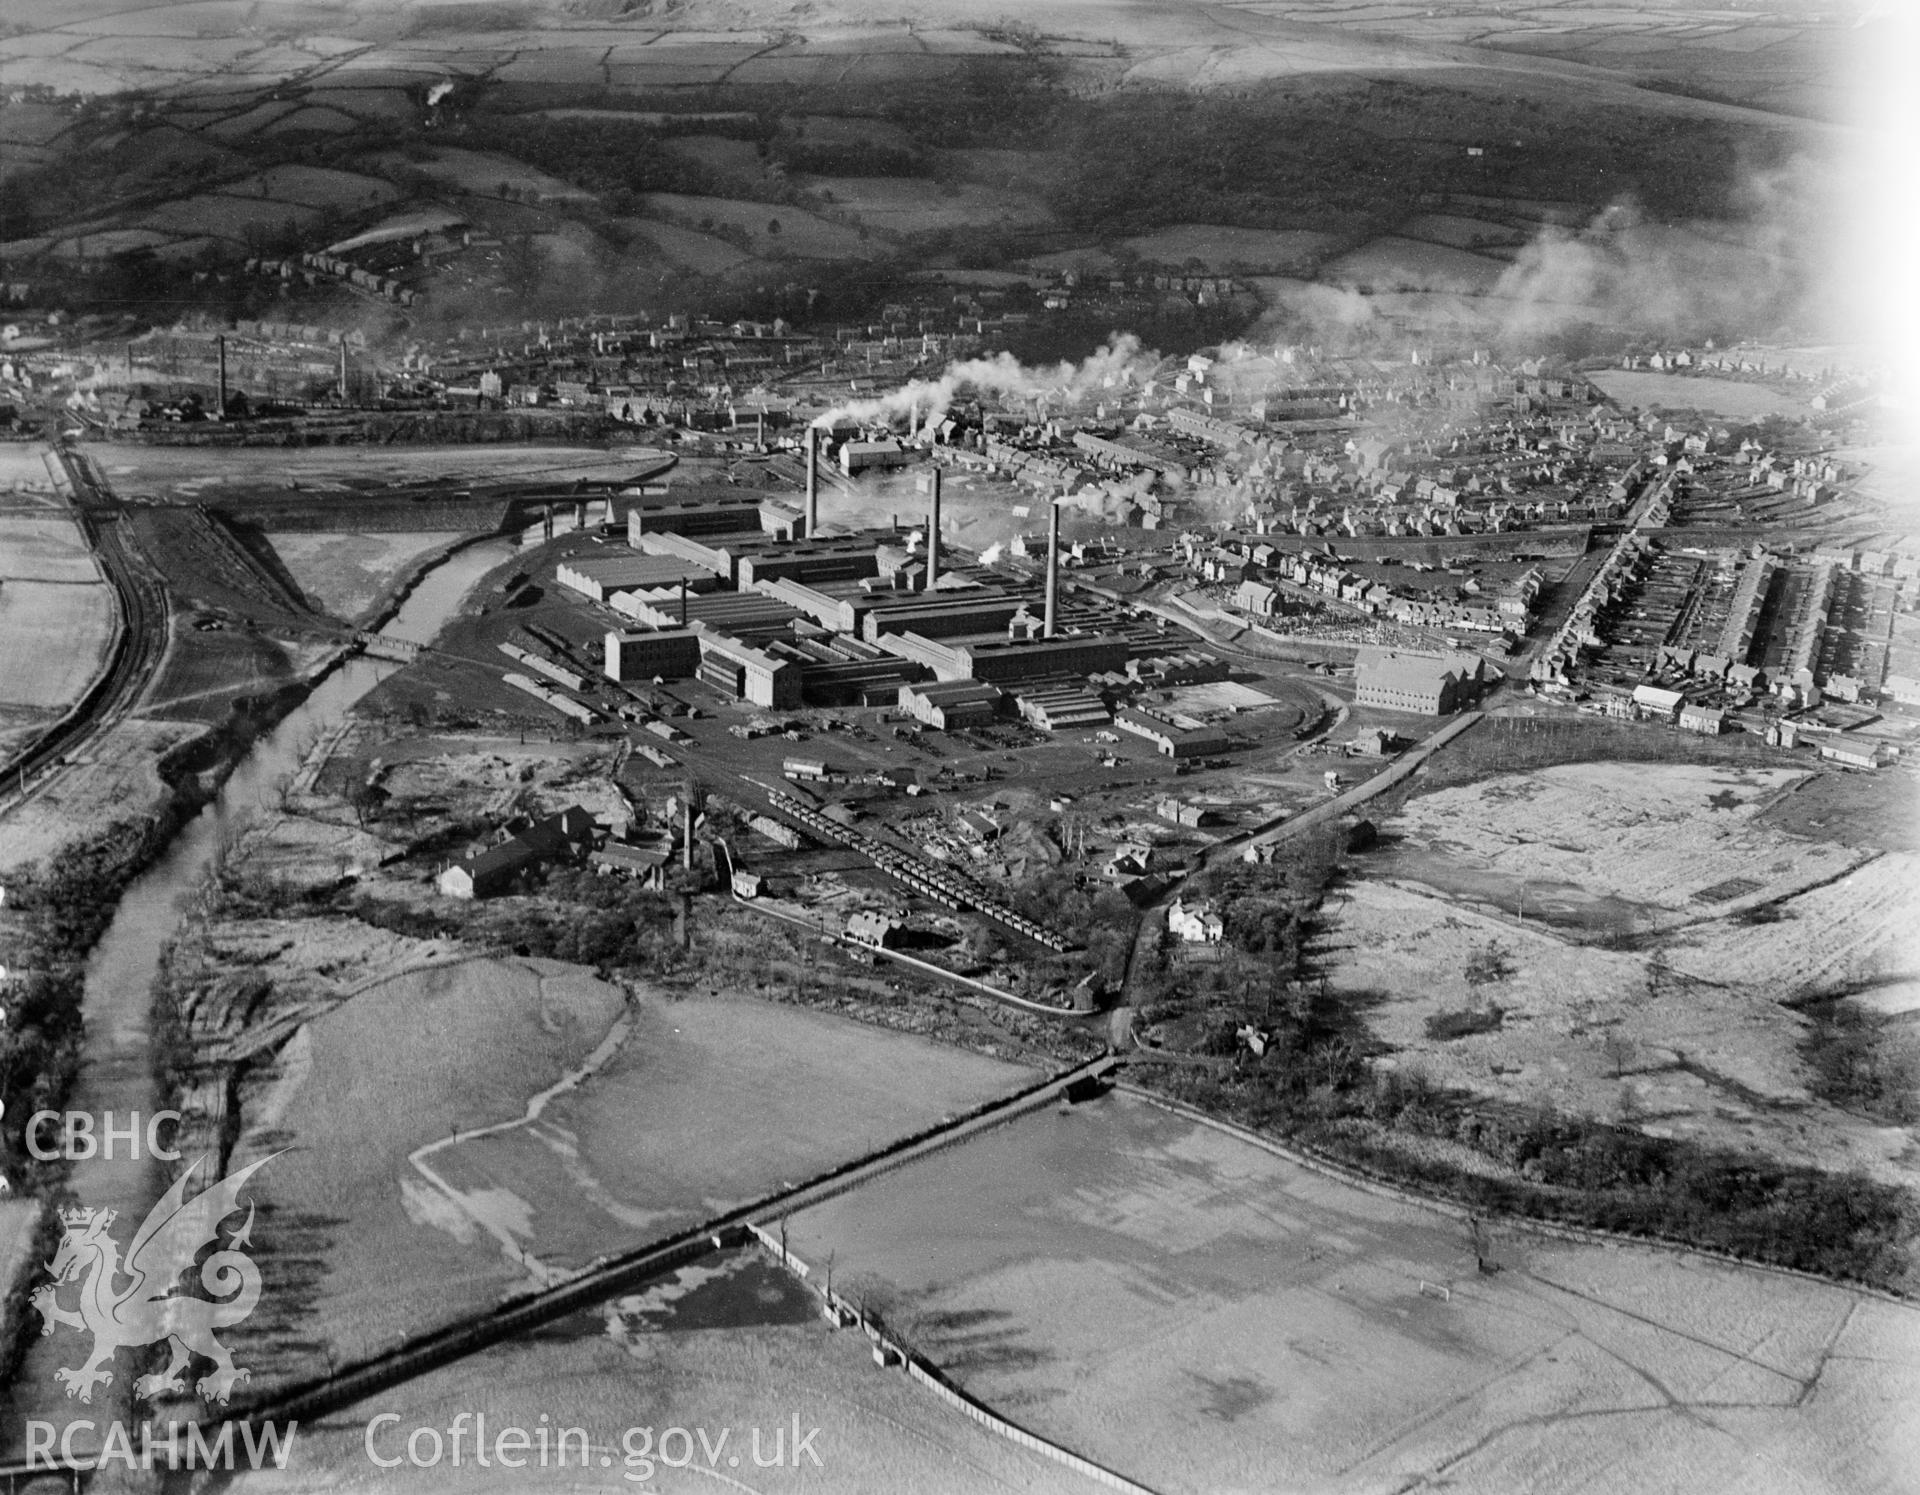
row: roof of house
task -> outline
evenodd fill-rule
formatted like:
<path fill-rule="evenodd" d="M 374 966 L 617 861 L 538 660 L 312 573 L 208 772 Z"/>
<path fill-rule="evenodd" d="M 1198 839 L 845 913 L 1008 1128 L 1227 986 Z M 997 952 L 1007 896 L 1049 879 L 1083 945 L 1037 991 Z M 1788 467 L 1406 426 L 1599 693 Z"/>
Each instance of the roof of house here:
<path fill-rule="evenodd" d="M 1433 653 L 1362 647 L 1356 658 L 1355 674 L 1356 684 L 1407 693 L 1420 694 L 1440 690 L 1448 681 L 1465 681 L 1479 678 L 1485 666 L 1478 656 L 1459 652 Z"/>

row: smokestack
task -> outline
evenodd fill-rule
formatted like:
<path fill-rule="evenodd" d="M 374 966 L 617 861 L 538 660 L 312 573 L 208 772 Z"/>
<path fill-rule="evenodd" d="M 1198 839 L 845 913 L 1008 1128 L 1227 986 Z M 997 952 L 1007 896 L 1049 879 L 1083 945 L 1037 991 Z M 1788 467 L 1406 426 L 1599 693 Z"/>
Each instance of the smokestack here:
<path fill-rule="evenodd" d="M 679 616 L 679 623 L 682 628 L 687 627 L 688 615 L 688 580 L 683 576 L 680 583 Z"/>
<path fill-rule="evenodd" d="M 806 430 L 804 447 L 806 462 L 805 493 L 805 522 L 806 536 L 811 539 L 817 532 L 819 520 L 818 503 L 818 483 L 819 427 L 810 425 Z"/>
<path fill-rule="evenodd" d="M 218 368 L 218 403 L 217 410 L 220 418 L 224 419 L 228 404 L 228 370 L 226 337 L 222 334 L 216 337 Z"/>
<path fill-rule="evenodd" d="M 1049 502 L 1049 513 L 1042 638 L 1051 639 L 1056 636 L 1060 511 L 1058 502 Z"/>
<path fill-rule="evenodd" d="M 929 512 L 927 550 L 926 590 L 931 591 L 937 586 L 940 566 L 940 538 L 942 499 L 942 471 L 936 466 L 932 473 L 932 485 Z"/>
<path fill-rule="evenodd" d="M 338 347 L 338 397 L 343 404 L 347 402 L 349 397 L 348 388 L 348 352 L 345 336 L 341 335 Z"/>
<path fill-rule="evenodd" d="M 690 873 L 693 867 L 694 813 L 692 792 L 689 786 L 683 806 L 683 870 Z"/>

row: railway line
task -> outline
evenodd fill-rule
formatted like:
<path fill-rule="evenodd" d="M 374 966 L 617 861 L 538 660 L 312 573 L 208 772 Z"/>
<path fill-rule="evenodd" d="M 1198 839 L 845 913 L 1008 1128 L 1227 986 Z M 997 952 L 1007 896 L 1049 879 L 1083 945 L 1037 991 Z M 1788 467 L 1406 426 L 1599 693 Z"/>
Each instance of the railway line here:
<path fill-rule="evenodd" d="M 73 486 L 73 505 L 83 533 L 113 591 L 119 613 L 119 626 L 106 669 L 68 713 L 0 768 L 0 781 L 23 786 L 56 764 L 136 703 L 155 674 L 166 651 L 168 606 L 165 586 L 133 551 L 121 523 L 119 504 L 87 457 L 62 444 L 56 453 Z"/>

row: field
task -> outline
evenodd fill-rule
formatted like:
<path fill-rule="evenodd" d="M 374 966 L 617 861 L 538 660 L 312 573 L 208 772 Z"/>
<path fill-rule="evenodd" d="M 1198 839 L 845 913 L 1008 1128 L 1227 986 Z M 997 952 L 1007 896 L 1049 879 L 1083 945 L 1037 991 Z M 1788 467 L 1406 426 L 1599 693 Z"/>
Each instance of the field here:
<path fill-rule="evenodd" d="M 1027 1071 L 821 1014 L 752 1000 L 631 998 L 579 969 L 548 961 L 478 960 L 373 980 L 348 1001 L 310 1022 L 282 1050 L 274 1076 L 247 1100 L 243 1153 L 295 1149 L 268 1170 L 282 1272 L 298 1274 L 306 1257 L 325 1264 L 283 1311 L 298 1314 L 308 1349 L 267 1350 L 285 1324 L 249 1324 L 277 1376 L 311 1373 L 320 1344 L 342 1355 L 364 1352 L 407 1332 L 480 1308 L 512 1288 L 641 1244 L 1016 1087 Z M 271 979 L 292 993 L 326 987 L 357 936 L 377 947 L 393 937 L 343 924 L 340 941 L 306 945 L 305 920 L 275 944 L 244 928 L 214 935 L 261 947 Z"/>
<path fill-rule="evenodd" d="M 1766 386 L 1714 377 L 1672 375 L 1645 370 L 1597 370 L 1588 377 L 1610 398 L 1624 407 L 1660 407 L 1678 410 L 1698 410 L 1728 419 L 1755 420 L 1772 414 L 1802 416 L 1808 413 L 1807 400 L 1794 393 L 1778 391 Z"/>
<path fill-rule="evenodd" d="M 1556 767 L 1427 794 L 1410 802 L 1392 829 L 1397 841 L 1386 875 L 1564 927 L 1643 932 L 1722 918 L 1837 878 L 1871 855 L 1848 847 L 1787 836 L 1760 820 L 1760 812 L 1802 776 L 1791 769 L 1593 763 Z"/>
<path fill-rule="evenodd" d="M 1427 213 L 1400 225 L 1401 235 L 1409 238 L 1427 240 L 1465 250 L 1488 246 L 1517 243 L 1525 235 L 1508 225 L 1474 218 Z"/>
<path fill-rule="evenodd" d="M 747 235 L 754 255 L 833 259 L 871 257 L 876 251 L 861 240 L 856 230 L 827 220 L 788 205 L 673 193 L 648 193 L 641 199 L 646 214 L 689 228 L 705 230 L 714 225 L 725 225 Z"/>
<path fill-rule="evenodd" d="M 1901 918 L 1910 919 L 1915 864 L 1905 859 L 1865 889 L 1858 886 L 1884 864 L 1791 902 L 1785 922 L 1752 927 L 1733 921 L 1699 925 L 1662 945 L 1658 954 L 1608 951 L 1567 939 L 1531 919 L 1525 926 L 1414 889 L 1368 878 L 1349 888 L 1332 920 L 1329 943 L 1332 989 L 1359 1004 L 1367 1033 L 1398 1068 L 1416 1070 L 1433 1083 L 1529 1109 L 1542 1107 L 1713 1145 L 1752 1148 L 1777 1158 L 1839 1170 L 1857 1168 L 1904 1186 L 1916 1181 L 1908 1134 L 1813 1099 L 1801 1051 L 1809 1021 L 1784 1002 L 1808 988 L 1841 989 L 1876 963 L 1905 954 Z M 1440 1036 L 1428 1024 L 1452 1014 L 1493 1015 L 1462 1036 Z M 1493 950 L 1505 974 L 1478 984 L 1472 977 Z"/>
<path fill-rule="evenodd" d="M 310 1375 L 322 1344 L 342 1356 L 363 1354 L 411 1331 L 481 1307 L 523 1282 L 523 1273 L 489 1249 L 468 1248 L 429 1226 L 421 1211 L 434 1205 L 433 1192 L 408 1167 L 411 1150 L 465 1127 L 512 1119 L 532 1093 L 580 1062 L 606 1034 L 622 1007 L 621 993 L 570 970 L 513 961 L 471 961 L 444 969 L 429 967 L 379 983 L 302 1029 L 279 1055 L 276 1075 L 247 1107 L 248 1128 L 235 1151 L 235 1163 L 292 1146 L 261 1174 L 269 1292 L 277 1313 L 255 1315 L 246 1336 L 260 1336 L 249 1348 L 263 1377 Z M 303 1274 L 302 1259 L 317 1259 L 322 1269 L 305 1277 L 296 1295 L 270 1293 L 276 1277 Z M 270 1350 L 267 1343 L 298 1322 L 308 1348 Z"/>
<path fill-rule="evenodd" d="M 1910 775 L 1873 775 L 1825 773 L 1807 777 L 1792 793 L 1775 801 L 1761 816 L 1767 825 L 1794 835 L 1895 851 L 1920 852 L 1920 787 Z"/>
<path fill-rule="evenodd" d="M 734 1253 L 684 1268 L 637 1297 L 572 1319 L 383 1392 L 376 1400 L 301 1428 L 286 1475 L 239 1474 L 229 1485 L 236 1495 L 274 1495 L 287 1489 L 377 1488 L 387 1495 L 439 1495 L 450 1488 L 511 1495 L 546 1487 L 588 1495 L 635 1490 L 681 1495 L 730 1487 L 771 1495 L 975 1495 L 985 1491 L 1059 1491 L 1074 1477 L 955 1413 L 895 1370 L 876 1368 L 864 1337 L 826 1325 L 795 1286 L 755 1254 Z M 405 1463 L 407 1441 L 417 1428 L 445 1429 L 463 1412 L 485 1417 L 490 1433 L 511 1426 L 585 1428 L 591 1467 L 581 1469 L 576 1441 L 567 1467 L 540 1467 L 537 1442 L 522 1472 L 475 1466 L 469 1433 L 458 1472 Z M 627 1461 L 649 1446 L 628 1428 L 654 1428 L 654 1449 L 667 1428 L 703 1429 L 715 1444 L 730 1428 L 712 1471 L 696 1440 L 691 1469 Z M 376 1429 L 375 1450 L 401 1466 L 376 1470 L 367 1455 L 367 1420 L 381 1412 L 400 1418 Z M 775 1426 L 783 1429 L 784 1468 L 754 1467 L 752 1429 L 760 1429 L 760 1463 L 772 1464 Z M 806 1451 L 794 1452 L 793 1418 L 802 1430 L 820 1429 Z M 676 1440 L 667 1442 L 668 1457 L 681 1459 Z"/>
<path fill-rule="evenodd" d="M 1420 290 L 1477 293 L 1489 291 L 1498 283 L 1505 268 L 1499 260 L 1440 244 L 1390 236 L 1376 240 L 1333 261 L 1323 268 L 1323 275 L 1334 283 L 1387 290 Z"/>
<path fill-rule="evenodd" d="M 497 482 L 621 481 L 658 464 L 660 453 L 632 446 L 609 451 L 589 447 L 504 445 L 423 447 L 321 447 L 298 449 L 244 448 L 221 453 L 217 471 L 211 471 L 205 452 L 186 447 L 117 447 L 101 455 L 101 464 L 117 495 L 209 504 L 234 494 L 302 491 L 319 495 L 351 495 L 418 483 L 473 484 Z M 354 528 L 350 510 L 341 506 L 342 528 Z"/>
<path fill-rule="evenodd" d="M 25 579 L 53 583 L 86 583 L 100 581 L 100 571 L 76 524 L 68 515 L 49 512 L 45 515 L 15 512 L 0 514 L 0 586 Z"/>
<path fill-rule="evenodd" d="M 81 839 L 120 816 L 137 817 L 156 808 L 169 791 L 155 768 L 160 758 L 170 749 L 199 733 L 198 725 L 134 720 L 122 721 L 108 730 L 82 761 L 42 781 L 25 801 L 11 806 L 0 823 L 0 873 L 28 861 L 44 858 L 65 842 Z"/>
<path fill-rule="evenodd" d="M 1855 843 L 1851 828 L 1872 818 L 1858 786 L 1792 769 L 1589 763 L 1504 775 L 1424 794 L 1382 824 L 1382 848 L 1357 862 L 1355 879 L 1329 908 L 1324 960 L 1334 991 L 1347 995 L 1391 1063 L 1437 1083 L 1526 1108 L 1544 1107 L 1717 1146 L 1752 1147 L 1779 1158 L 1911 1184 L 1914 1164 L 1909 1135 L 1815 1099 L 1804 1049 L 1812 1024 L 1799 1008 L 1816 997 L 1878 989 L 1912 972 L 1920 859 Z M 1895 787 L 1878 780 L 1882 816 Z"/>
<path fill-rule="evenodd" d="M 362 623 L 410 565 L 464 538 L 460 531 L 364 533 L 322 532 L 282 532 L 270 536 L 271 545 L 303 592 L 318 608 L 347 622 Z"/>
<path fill-rule="evenodd" d="M 909 234 L 943 228 L 997 225 L 1026 226 L 1051 222 L 1052 214 L 1043 199 L 1030 193 L 971 183 L 942 184 L 923 179 L 895 177 L 812 177 L 805 180 L 808 189 L 826 194 L 834 207 L 886 232 Z"/>
<path fill-rule="evenodd" d="M 591 195 L 563 180 L 505 156 L 452 148 L 439 148 L 422 160 L 389 156 L 372 157 L 372 164 L 389 171 L 401 166 L 419 172 L 440 183 L 468 193 L 487 196 L 501 195 L 501 188 L 537 199 L 554 198 L 583 198 Z"/>
<path fill-rule="evenodd" d="M 813 1012 L 756 1001 L 692 999 L 641 1002 L 619 1051 L 589 1086 L 557 1098 L 534 1125 L 469 1140 L 435 1151 L 431 1164 L 461 1209 L 484 1229 L 508 1228 L 528 1257 L 562 1269 L 581 1266 L 619 1246 L 667 1234 L 788 1181 L 794 1181 L 1014 1089 L 1027 1075 L 1015 1067 Z M 707 1154 L 697 1138 L 727 1136 L 725 1163 Z"/>
<path fill-rule="evenodd" d="M 711 271 L 729 269 L 747 261 L 750 257 L 746 252 L 726 241 L 707 234 L 650 219 L 629 219 L 622 222 L 634 227 L 657 247 L 662 256 L 677 266 Z"/>
<path fill-rule="evenodd" d="M 101 667 L 115 632 L 117 612 L 111 590 L 103 583 L 54 582 L 0 577 L 0 706 L 62 710 L 80 698 Z"/>
<path fill-rule="evenodd" d="M 1148 261 L 1180 268 L 1196 258 L 1211 272 L 1239 269 L 1250 271 L 1281 270 L 1316 258 L 1335 236 L 1306 230 L 1261 230 L 1202 224 L 1183 224 L 1123 240 L 1124 245 Z"/>
<path fill-rule="evenodd" d="M 1279 1489 L 1382 1492 L 1442 1480 L 1459 1489 L 1683 1488 L 1695 1492 L 1899 1488 L 1920 1457 L 1920 1438 L 1905 1411 L 1920 1384 L 1920 1315 L 1833 1288 L 1666 1253 L 1569 1245 L 1507 1232 L 1494 1248 L 1504 1270 L 1483 1276 L 1461 1221 L 1337 1184 L 1251 1144 L 1120 1093 L 1062 1114 L 1035 1113 L 795 1217 L 789 1243 L 809 1263 L 835 1256 L 835 1288 L 867 1303 L 965 1389 L 1032 1430 L 1167 1492 Z"/>

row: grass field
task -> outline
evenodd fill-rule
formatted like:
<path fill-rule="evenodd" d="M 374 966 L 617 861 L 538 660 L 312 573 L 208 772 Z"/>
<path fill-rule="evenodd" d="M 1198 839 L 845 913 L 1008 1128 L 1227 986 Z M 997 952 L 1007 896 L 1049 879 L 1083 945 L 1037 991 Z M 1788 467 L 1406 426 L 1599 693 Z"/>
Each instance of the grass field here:
<path fill-rule="evenodd" d="M 0 704 L 61 710 L 78 700 L 101 667 L 116 629 L 117 612 L 111 591 L 105 584 L 6 579 L 0 580 Z"/>
<path fill-rule="evenodd" d="M 1794 393 L 1778 391 L 1766 386 L 1715 377 L 1692 377 L 1637 370 L 1602 369 L 1590 375 L 1593 382 L 1622 407 L 1633 406 L 1696 410 L 1729 419 L 1750 420 L 1776 415 L 1805 416 L 1810 408 L 1805 399 Z"/>
<path fill-rule="evenodd" d="M 914 233 L 952 227 L 1003 224 L 1023 226 L 1050 222 L 1053 215 L 1043 200 L 1034 194 L 974 183 L 957 183 L 949 187 L 927 179 L 892 177 L 835 177 L 807 177 L 804 184 L 811 190 L 828 194 L 833 205 L 875 228 L 894 233 Z"/>
<path fill-rule="evenodd" d="M 529 1093 L 555 1081 L 599 1042 L 621 1009 L 620 993 L 582 974 L 527 963 L 479 961 L 402 976 L 372 988 L 306 1027 L 281 1056 L 275 1083 L 247 1106 L 250 1125 L 234 1157 L 292 1148 L 261 1173 L 268 1280 L 298 1283 L 246 1326 L 260 1377 L 312 1374 L 321 1345 L 346 1355 L 368 1352 L 396 1336 L 483 1306 L 521 1282 L 523 1275 L 491 1249 L 466 1245 L 415 1218 L 425 1187 L 410 1176 L 406 1157 L 414 1148 L 462 1128 L 518 1116 Z M 280 1347 L 279 1336 L 298 1323 L 305 1348 Z"/>
<path fill-rule="evenodd" d="M 428 531 L 363 534 L 324 532 L 283 532 L 270 537 L 274 549 L 301 590 L 318 607 L 344 621 L 361 623 L 411 564 L 462 539 L 461 532 Z"/>
<path fill-rule="evenodd" d="M 1148 261 L 1183 268 L 1189 259 L 1197 259 L 1211 271 L 1241 268 L 1253 271 L 1283 269 L 1314 257 L 1333 240 L 1333 235 L 1305 230 L 1261 230 L 1202 224 L 1183 224 L 1127 239 L 1123 243 Z"/>
<path fill-rule="evenodd" d="M 627 219 L 622 222 L 633 226 L 657 247 L 663 257 L 678 266 L 709 271 L 729 269 L 747 261 L 751 256 L 733 244 L 708 234 L 651 219 Z"/>
<path fill-rule="evenodd" d="M 75 522 L 67 515 L 50 512 L 45 515 L 13 513 L 0 515 L 0 585 L 23 580 L 69 583 L 87 583 L 101 580 L 100 571 Z"/>
<path fill-rule="evenodd" d="M 1342 284 L 1390 290 L 1422 290 L 1473 293 L 1491 290 L 1499 281 L 1503 268 L 1500 260 L 1439 244 L 1391 236 L 1375 240 L 1331 262 L 1322 271 L 1328 278 Z"/>
<path fill-rule="evenodd" d="M 429 969 L 376 984 L 308 1025 L 283 1052 L 275 1079 L 248 1098 L 242 1151 L 292 1150 L 269 1169 L 281 1271 L 301 1281 L 274 1321 L 248 1326 L 275 1377 L 312 1373 L 321 1344 L 348 1355 L 484 1305 L 541 1270 L 566 1270 L 643 1243 L 1017 1086 L 1026 1071 L 820 1014 L 753 1001 L 641 999 L 599 1070 L 525 1119 L 530 1100 L 588 1057 L 624 1011 L 620 991 L 560 963 L 505 960 Z M 343 957 L 321 946 L 270 965 L 276 983 L 295 979 L 302 963 L 329 968 Z M 305 1348 L 279 1348 L 288 1323 L 298 1321 Z"/>
<path fill-rule="evenodd" d="M 383 171 L 405 166 L 457 190 L 482 195 L 498 195 L 503 184 L 516 194 L 528 194 L 537 198 L 582 198 L 590 195 L 561 179 L 505 156 L 454 148 L 440 148 L 421 161 L 384 154 L 371 158 L 369 164 Z"/>
<path fill-rule="evenodd" d="M 789 1242 L 809 1262 L 834 1254 L 836 1289 L 866 1301 L 966 1389 L 1033 1430 L 1166 1492 L 1249 1490 L 1381 1491 L 1444 1480 L 1455 1488 L 1552 1492 L 1609 1487 L 1716 1491 L 1900 1488 L 1920 1449 L 1907 1409 L 1920 1381 L 1920 1314 L 1842 1290 L 1640 1249 L 1595 1249 L 1509 1234 L 1495 1248 L 1506 1269 L 1480 1275 L 1466 1229 L 1454 1219 L 1357 1191 L 1125 1094 L 1072 1109 L 1034 1114 L 795 1217 Z"/>
<path fill-rule="evenodd" d="M 1786 836 L 1760 820 L 1760 812 L 1802 775 L 1793 769 L 1590 763 L 1548 768 L 1427 794 L 1411 801 L 1393 825 L 1397 840 L 1388 875 L 1425 884 L 1449 896 L 1487 901 L 1511 913 L 1521 910 L 1564 927 L 1661 929 L 1734 912 L 1752 902 L 1776 899 L 1839 876 L 1869 855 L 1844 846 Z"/>
<path fill-rule="evenodd" d="M 643 1001 L 622 1049 L 588 1087 L 558 1098 L 536 1124 L 439 1150 L 431 1166 L 467 1199 L 474 1215 L 513 1220 L 528 1253 L 555 1266 L 579 1266 L 625 1242 L 666 1234 L 789 1181 L 795 1181 L 1016 1088 L 1028 1075 L 1016 1067 L 808 1010 L 754 1000 Z"/>
<path fill-rule="evenodd" d="M 1872 889 L 1860 886 L 1884 865 L 1877 863 L 1834 886 L 1791 901 L 1782 922 L 1753 927 L 1734 920 L 1700 925 L 1648 952 L 1612 952 L 1572 942 L 1531 920 L 1526 926 L 1404 887 L 1363 879 L 1346 891 L 1332 917 L 1327 952 L 1333 990 L 1355 1002 L 1368 1033 L 1399 1068 L 1417 1071 L 1439 1087 L 1466 1091 L 1526 1109 L 1542 1108 L 1839 1171 L 1856 1168 L 1905 1187 L 1917 1182 L 1908 1134 L 1815 1100 L 1802 1054 L 1809 1021 L 1784 1002 L 1807 989 L 1841 989 L 1880 970 L 1905 971 L 1912 906 L 1912 865 L 1893 870 Z M 1428 1023 L 1450 1014 L 1489 1014 L 1484 1030 L 1443 1038 Z M 1468 978 L 1489 950 L 1498 950 L 1507 974 L 1480 985 Z"/>
<path fill-rule="evenodd" d="M 648 193 L 641 198 L 646 214 L 687 227 L 703 230 L 708 224 L 728 225 L 746 234 L 755 255 L 813 258 L 869 258 L 877 251 L 861 241 L 857 231 L 788 205 L 674 193 Z"/>
<path fill-rule="evenodd" d="M 301 1429 L 285 1474 L 239 1473 L 229 1486 L 238 1495 L 275 1495 L 286 1490 L 377 1488 L 384 1495 L 439 1495 L 452 1488 L 507 1495 L 548 1488 L 585 1495 L 638 1490 L 680 1495 L 734 1488 L 762 1495 L 955 1495 L 1072 1490 L 1076 1476 L 972 1423 L 894 1371 L 875 1367 L 865 1338 L 819 1321 L 792 1322 L 798 1295 L 753 1260 L 734 1257 L 725 1270 L 729 1278 L 753 1271 L 776 1304 L 749 1301 L 726 1327 L 685 1327 L 671 1321 L 655 1332 L 629 1332 L 623 1311 L 583 1315 L 383 1392 L 376 1399 Z M 587 1432 L 589 1467 L 581 1469 L 576 1440 L 567 1467 L 540 1467 L 537 1440 L 524 1470 L 476 1466 L 469 1431 L 461 1467 L 419 1468 L 405 1461 L 407 1440 L 419 1428 L 446 1429 L 462 1412 L 485 1417 L 490 1434 L 514 1426 L 580 1428 Z M 627 1461 L 628 1453 L 649 1446 L 626 1430 L 652 1427 L 656 1442 L 667 1428 L 703 1429 L 715 1444 L 731 1428 L 711 1470 L 696 1438 L 691 1469 Z M 710 1292 L 730 1288 L 702 1261 L 646 1294 L 650 1298 L 690 1296 L 684 1280 L 701 1274 Z M 382 1412 L 400 1418 L 375 1430 L 375 1449 L 401 1466 L 376 1469 L 367 1455 L 367 1421 Z M 754 1467 L 752 1429 L 761 1429 L 760 1462 L 772 1463 L 776 1425 L 786 1467 Z M 820 1429 L 805 1451 L 795 1454 L 793 1418 L 802 1431 Z M 669 1459 L 681 1459 L 677 1440 L 668 1440 Z"/>

